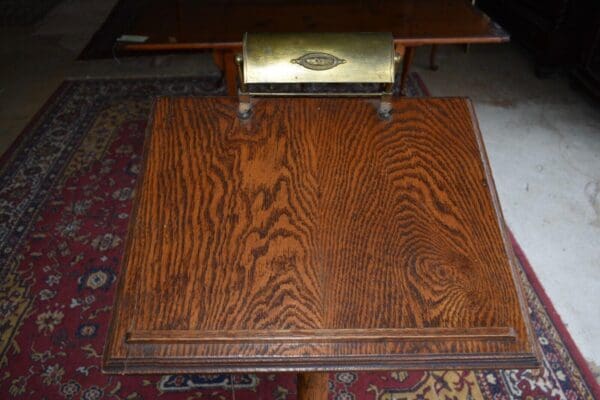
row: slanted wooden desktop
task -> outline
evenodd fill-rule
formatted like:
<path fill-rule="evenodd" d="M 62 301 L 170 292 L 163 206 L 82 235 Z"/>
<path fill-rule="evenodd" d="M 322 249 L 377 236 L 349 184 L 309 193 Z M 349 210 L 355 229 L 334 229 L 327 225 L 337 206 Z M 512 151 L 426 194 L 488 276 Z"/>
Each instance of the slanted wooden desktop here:
<path fill-rule="evenodd" d="M 276 97 L 252 99 L 251 114 L 240 117 L 240 99 L 233 97 L 159 98 L 146 139 L 144 160 L 110 332 L 104 356 L 104 370 L 109 373 L 299 372 L 300 399 L 323 399 L 327 396 L 326 371 L 431 368 L 520 368 L 537 366 L 536 351 L 514 260 L 471 101 L 463 98 L 391 99 L 392 114 L 387 118 L 377 111 L 377 99 Z"/>

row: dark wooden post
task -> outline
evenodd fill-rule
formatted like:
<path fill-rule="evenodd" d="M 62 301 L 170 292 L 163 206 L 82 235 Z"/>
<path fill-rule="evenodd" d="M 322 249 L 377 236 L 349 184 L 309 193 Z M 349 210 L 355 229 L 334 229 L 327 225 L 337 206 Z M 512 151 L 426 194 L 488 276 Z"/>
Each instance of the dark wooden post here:
<path fill-rule="evenodd" d="M 328 396 L 328 381 L 329 373 L 325 372 L 308 372 L 304 373 L 299 373 L 297 379 L 297 384 L 298 400 L 327 400 Z"/>
<path fill-rule="evenodd" d="M 414 56 L 415 51 L 415 47 L 406 47 L 403 60 L 403 66 L 401 75 L 400 86 L 400 91 L 401 95 L 405 95 L 405 87 L 410 69 Z"/>

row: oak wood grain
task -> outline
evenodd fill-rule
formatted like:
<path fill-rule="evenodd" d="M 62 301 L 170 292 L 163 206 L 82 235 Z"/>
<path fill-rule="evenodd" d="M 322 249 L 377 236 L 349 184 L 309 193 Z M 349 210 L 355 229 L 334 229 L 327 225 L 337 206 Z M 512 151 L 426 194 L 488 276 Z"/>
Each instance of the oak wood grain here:
<path fill-rule="evenodd" d="M 373 103 L 362 99 L 262 99 L 256 102 L 251 119 L 243 122 L 236 117 L 236 98 L 168 98 L 158 100 L 146 142 L 144 162 L 110 334 L 105 353 L 104 370 L 111 372 L 251 371 L 469 367 L 530 367 L 536 365 L 535 349 L 514 264 L 477 125 L 468 99 L 395 99 L 392 120 L 379 120 Z"/>

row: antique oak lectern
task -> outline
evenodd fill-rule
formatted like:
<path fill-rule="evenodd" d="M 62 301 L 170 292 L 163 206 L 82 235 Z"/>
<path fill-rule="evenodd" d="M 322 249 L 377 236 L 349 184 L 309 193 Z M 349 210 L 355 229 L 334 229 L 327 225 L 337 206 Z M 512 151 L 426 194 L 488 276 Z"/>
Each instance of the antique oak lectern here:
<path fill-rule="evenodd" d="M 466 98 L 410 99 L 390 97 L 397 62 L 391 34 L 247 34 L 243 54 L 237 58 L 241 80 L 240 97 L 161 98 L 157 101 L 145 145 L 144 162 L 103 366 L 106 373 L 139 373 L 299 371 L 298 396 L 303 399 L 327 398 L 327 371 L 428 368 L 503 368 L 536 367 L 537 353 L 485 152 L 471 104 Z M 298 83 L 310 86 L 311 94 L 294 92 Z"/>

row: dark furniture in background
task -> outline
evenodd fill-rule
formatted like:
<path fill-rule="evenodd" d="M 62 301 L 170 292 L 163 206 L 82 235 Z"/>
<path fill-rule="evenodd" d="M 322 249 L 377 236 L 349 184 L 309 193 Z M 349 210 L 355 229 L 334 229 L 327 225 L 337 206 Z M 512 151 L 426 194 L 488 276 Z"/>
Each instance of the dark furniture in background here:
<path fill-rule="evenodd" d="M 216 63 L 224 73 L 230 95 L 237 94 L 236 80 L 237 72 L 233 56 L 241 50 L 241 41 L 244 32 L 308 32 L 312 31 L 335 32 L 365 32 L 376 31 L 393 33 L 396 44 L 406 48 L 401 84 L 401 88 L 405 80 L 417 46 L 429 45 L 483 43 L 496 43 L 508 41 L 508 35 L 496 24 L 467 0 L 384 0 L 370 1 L 348 0 L 254 0 L 206 1 L 182 0 L 173 1 L 159 0 L 121 0 L 117 5 L 103 26 L 94 36 L 79 58 L 112 57 L 114 52 L 118 55 L 127 55 L 133 52 L 182 51 L 212 50 Z M 124 34 L 147 36 L 147 40 L 142 43 L 117 42 L 117 38 Z M 436 65 L 433 53 L 432 65 Z"/>
<path fill-rule="evenodd" d="M 600 99 L 600 2 L 594 14 L 595 24 L 590 25 L 588 30 L 583 36 L 583 49 L 578 59 L 578 63 L 572 72 L 572 76 L 575 81 L 590 92 L 596 99 Z"/>
<path fill-rule="evenodd" d="M 593 16 L 597 13 L 598 5 L 596 0 L 479 0 L 477 4 L 482 10 L 508 30 L 514 40 L 520 43 L 533 52 L 535 60 L 535 72 L 538 77 L 545 77 L 557 71 L 573 68 L 580 61 L 582 52 L 589 52 L 590 31 L 597 31 L 598 24 L 598 18 Z"/>
<path fill-rule="evenodd" d="M 0 27 L 26 26 L 37 22 L 43 18 L 60 0 L 0 0 Z"/>

